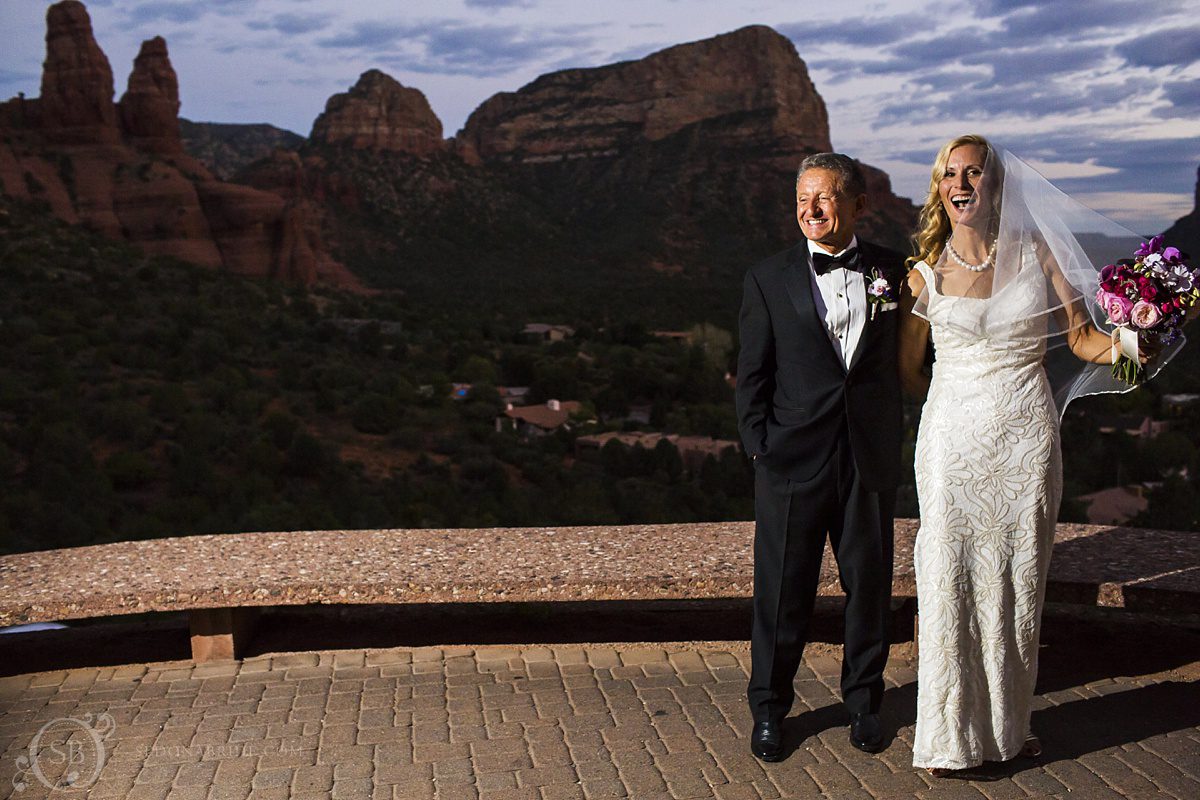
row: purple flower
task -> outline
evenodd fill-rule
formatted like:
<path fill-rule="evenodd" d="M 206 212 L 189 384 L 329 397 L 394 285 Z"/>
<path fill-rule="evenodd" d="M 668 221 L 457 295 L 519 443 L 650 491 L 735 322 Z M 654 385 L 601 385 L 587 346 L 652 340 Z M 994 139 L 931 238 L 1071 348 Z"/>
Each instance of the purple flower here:
<path fill-rule="evenodd" d="M 1143 329 L 1151 328 L 1158 322 L 1162 315 L 1159 309 L 1152 303 L 1144 301 L 1139 301 L 1133 305 L 1130 315 L 1130 319 L 1134 326 Z"/>
<path fill-rule="evenodd" d="M 1118 266 L 1112 264 L 1104 266 L 1100 272 L 1100 279 L 1103 281 L 1111 280 L 1116 274 L 1118 270 Z"/>
<path fill-rule="evenodd" d="M 1135 252 L 1135 256 L 1146 256 L 1151 254 L 1161 252 L 1163 237 L 1159 235 L 1151 238 L 1148 242 L 1144 242 Z"/>
<path fill-rule="evenodd" d="M 1182 257 L 1180 251 L 1174 247 L 1167 247 L 1162 252 L 1162 256 L 1163 260 L 1171 264 L 1182 263 Z"/>
<path fill-rule="evenodd" d="M 1112 324 L 1121 325 L 1128 323 L 1135 304 L 1130 300 L 1119 295 L 1101 290 L 1097 292 L 1096 300 L 1103 310 Z"/>

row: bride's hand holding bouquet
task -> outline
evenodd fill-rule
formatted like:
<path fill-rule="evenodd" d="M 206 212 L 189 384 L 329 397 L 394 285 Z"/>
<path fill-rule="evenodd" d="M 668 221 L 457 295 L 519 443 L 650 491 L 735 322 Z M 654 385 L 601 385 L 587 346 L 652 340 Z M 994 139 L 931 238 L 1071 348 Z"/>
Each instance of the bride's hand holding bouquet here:
<path fill-rule="evenodd" d="M 1148 357 L 1174 342 L 1182 335 L 1180 331 L 1193 310 L 1200 306 L 1200 270 L 1192 270 L 1176 247 L 1163 247 L 1162 236 L 1155 236 L 1138 248 L 1132 262 L 1106 266 L 1100 273 L 1100 286 L 1095 297 L 1111 325 L 1115 325 L 1113 376 L 1130 385 L 1138 385 L 1146 379 L 1143 366 Z"/>

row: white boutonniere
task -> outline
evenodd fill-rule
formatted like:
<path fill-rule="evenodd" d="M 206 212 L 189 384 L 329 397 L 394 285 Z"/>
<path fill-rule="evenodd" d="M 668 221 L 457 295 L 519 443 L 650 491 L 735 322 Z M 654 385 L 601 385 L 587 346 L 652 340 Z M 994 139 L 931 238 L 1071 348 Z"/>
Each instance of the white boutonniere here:
<path fill-rule="evenodd" d="M 878 310 L 887 310 L 896 307 L 896 299 L 894 289 L 876 268 L 870 271 L 870 282 L 867 288 L 868 300 L 871 306 L 870 317 L 873 321 Z"/>

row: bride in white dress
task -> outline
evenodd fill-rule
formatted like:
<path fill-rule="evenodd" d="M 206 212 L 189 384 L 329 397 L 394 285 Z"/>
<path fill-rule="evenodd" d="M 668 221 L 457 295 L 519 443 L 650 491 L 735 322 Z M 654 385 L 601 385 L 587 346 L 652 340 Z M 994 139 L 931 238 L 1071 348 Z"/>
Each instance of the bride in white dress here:
<path fill-rule="evenodd" d="M 916 307 L 902 322 L 901 369 L 908 390 L 919 395 L 927 390 L 916 446 L 916 473 L 921 523 L 915 546 L 919 620 L 918 695 L 913 764 L 936 774 L 1042 752 L 1029 726 L 1036 675 L 1041 612 L 1062 488 L 1058 406 L 1044 364 L 1048 345 L 1067 344 L 1077 367 L 1112 364 L 1113 338 L 1095 326 L 1080 292 L 1094 266 L 1074 241 L 1064 250 L 1061 233 L 1071 226 L 1036 218 L 1038 193 L 1052 188 L 1032 170 L 978 136 L 963 136 L 946 143 L 936 158 L 909 284 Z M 1117 390 L 1103 384 L 1102 368 L 1067 380 L 1075 394 Z M 922 371 L 929 334 L 936 350 L 931 382 Z"/>

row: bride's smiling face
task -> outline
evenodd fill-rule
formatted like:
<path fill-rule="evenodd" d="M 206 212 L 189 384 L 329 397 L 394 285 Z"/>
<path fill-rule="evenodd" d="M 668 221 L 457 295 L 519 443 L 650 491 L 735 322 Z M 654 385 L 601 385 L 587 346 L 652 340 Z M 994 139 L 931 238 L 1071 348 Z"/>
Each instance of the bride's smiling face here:
<path fill-rule="evenodd" d="M 986 149 L 979 145 L 968 144 L 957 147 L 950 152 L 939 185 L 939 193 L 943 207 L 953 227 L 973 212 L 979 198 L 976 193 L 976 189 L 982 177 L 987 154 Z"/>

